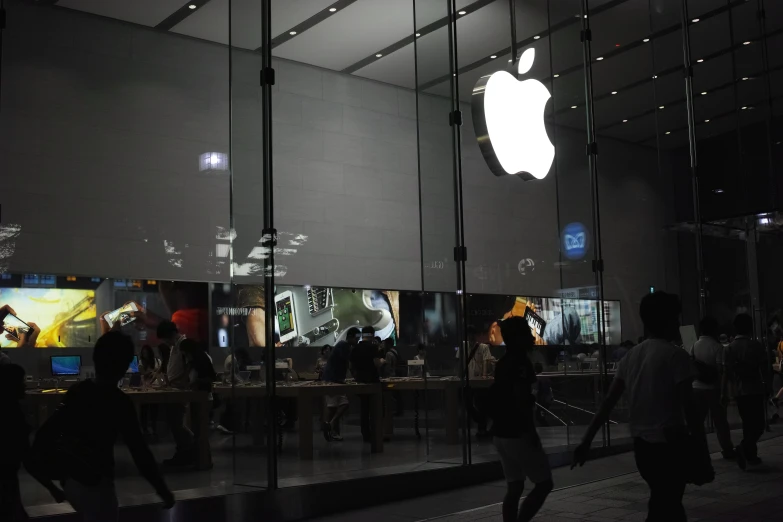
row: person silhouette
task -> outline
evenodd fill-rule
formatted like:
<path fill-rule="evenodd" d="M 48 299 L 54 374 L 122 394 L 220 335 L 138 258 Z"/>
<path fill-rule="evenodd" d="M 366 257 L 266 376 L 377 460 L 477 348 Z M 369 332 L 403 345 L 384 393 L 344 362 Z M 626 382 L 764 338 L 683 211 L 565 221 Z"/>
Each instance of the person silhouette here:
<path fill-rule="evenodd" d="M 0 368 L 0 417 L 3 427 L 0 431 L 0 446 L 3 452 L 3 457 L 0 461 L 0 520 L 11 522 L 29 520 L 22 503 L 18 472 L 23 463 L 32 476 L 48 489 L 58 503 L 64 500 L 64 493 L 53 484 L 51 480 L 42 477 L 26 459 L 29 453 L 29 431 L 20 402 L 25 396 L 25 370 L 16 364 L 2 364 Z"/>
<path fill-rule="evenodd" d="M 83 381 L 71 387 L 64 398 L 62 410 L 68 421 L 62 423 L 67 440 L 74 441 L 70 449 L 89 448 L 89 452 L 80 453 L 82 465 L 77 469 L 65 470 L 67 474 L 64 483 L 66 497 L 76 511 L 82 515 L 85 522 L 105 522 L 116 521 L 118 517 L 118 503 L 114 482 L 114 445 L 119 435 L 125 442 L 138 469 L 160 496 L 166 509 L 173 507 L 175 500 L 163 478 L 142 434 L 134 406 L 130 398 L 116 385 L 126 372 L 134 356 L 134 345 L 131 338 L 116 329 L 101 336 L 96 343 L 93 353 L 96 378 Z"/>

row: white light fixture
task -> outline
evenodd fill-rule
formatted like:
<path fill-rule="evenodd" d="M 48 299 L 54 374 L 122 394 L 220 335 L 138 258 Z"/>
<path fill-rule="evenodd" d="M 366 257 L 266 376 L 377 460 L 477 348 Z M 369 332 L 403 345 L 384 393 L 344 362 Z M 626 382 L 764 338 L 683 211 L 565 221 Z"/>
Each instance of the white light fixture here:
<path fill-rule="evenodd" d="M 511 59 L 509 59 L 508 62 L 510 63 L 514 60 Z"/>
<path fill-rule="evenodd" d="M 554 78 L 557 78 L 561 75 L 558 74 L 554 74 Z"/>
<path fill-rule="evenodd" d="M 611 93 L 612 95 L 616 95 L 617 93 L 617 91 L 612 91 Z"/>
<path fill-rule="evenodd" d="M 226 153 L 216 152 L 209 152 L 199 155 L 199 172 L 205 172 L 228 171 L 228 156 Z"/>
<path fill-rule="evenodd" d="M 458 14 L 462 16 L 463 15 L 467 14 L 467 12 L 463 10 L 461 11 L 459 11 Z"/>
<path fill-rule="evenodd" d="M 703 63 L 704 61 L 704 59 L 699 59 L 698 58 L 697 63 Z"/>
<path fill-rule="evenodd" d="M 701 92 L 702 97 L 703 96 L 708 94 L 706 91 L 705 92 Z"/>
<path fill-rule="evenodd" d="M 333 13 L 337 11 L 337 8 L 333 7 L 328 10 Z"/>
<path fill-rule="evenodd" d="M 551 94 L 544 84 L 535 79 L 518 80 L 516 75 L 523 75 L 531 71 L 535 58 L 535 48 L 529 48 L 519 57 L 515 76 L 504 70 L 480 78 L 472 90 L 472 109 L 474 129 L 483 157 L 495 176 L 516 175 L 528 180 L 545 178 L 549 173 L 555 154 L 555 149 L 546 132 L 544 111 Z"/>
<path fill-rule="evenodd" d="M 571 106 L 572 109 L 576 109 L 577 107 L 577 105 L 575 105 Z"/>
<path fill-rule="evenodd" d="M 197 8 L 198 6 L 194 4 L 191 4 L 187 7 L 192 10 L 198 9 Z"/>
<path fill-rule="evenodd" d="M 536 40 L 540 39 L 540 37 L 541 36 L 537 35 L 533 37 L 535 41 Z"/>
<path fill-rule="evenodd" d="M 596 61 L 601 61 L 605 58 L 601 57 L 598 57 L 597 56 Z"/>
<path fill-rule="evenodd" d="M 692 23 L 697 23 L 701 20 L 698 18 L 696 18 L 692 20 Z"/>
<path fill-rule="evenodd" d="M 292 36 L 296 35 L 297 33 L 297 31 L 291 31 L 288 33 Z"/>
<path fill-rule="evenodd" d="M 746 77 L 743 77 L 742 80 L 744 81 L 746 81 L 750 78 Z"/>
<path fill-rule="evenodd" d="M 659 77 L 656 75 L 652 77 L 652 79 L 656 79 Z"/>
<path fill-rule="evenodd" d="M 724 190 L 719 188 L 715 189 L 712 191 L 716 194 L 720 194 L 724 193 Z"/>
<path fill-rule="evenodd" d="M 382 53 L 378 53 L 374 56 L 377 58 L 381 58 L 383 56 Z"/>
<path fill-rule="evenodd" d="M 498 57 L 495 55 L 491 55 L 490 57 L 491 59 L 495 59 Z"/>
<path fill-rule="evenodd" d="M 745 106 L 741 107 L 742 110 L 746 110 L 747 108 L 747 106 Z"/>
<path fill-rule="evenodd" d="M 750 45 L 751 43 L 750 41 L 747 41 L 743 42 L 743 45 Z"/>
<path fill-rule="evenodd" d="M 666 131 L 665 133 L 666 135 L 670 135 L 671 133 L 671 131 Z"/>
<path fill-rule="evenodd" d="M 705 119 L 704 121 L 705 123 L 709 123 L 711 121 L 709 119 Z"/>
<path fill-rule="evenodd" d="M 659 106 L 659 109 L 662 110 L 666 107 L 662 105 L 663 106 Z"/>
<path fill-rule="evenodd" d="M 627 121 L 629 120 L 625 119 L 621 121 L 624 123 L 629 122 Z"/>
<path fill-rule="evenodd" d="M 416 33 L 415 35 L 416 37 L 420 37 L 422 35 L 420 33 Z"/>
<path fill-rule="evenodd" d="M 643 43 L 647 43 L 651 40 L 649 38 L 645 38 L 644 40 L 643 38 Z"/>

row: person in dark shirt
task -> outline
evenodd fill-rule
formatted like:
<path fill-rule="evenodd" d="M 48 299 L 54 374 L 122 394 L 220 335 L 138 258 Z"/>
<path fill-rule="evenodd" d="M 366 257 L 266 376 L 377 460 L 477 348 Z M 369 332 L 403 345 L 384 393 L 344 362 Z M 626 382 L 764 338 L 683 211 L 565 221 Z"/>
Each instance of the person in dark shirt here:
<path fill-rule="evenodd" d="M 361 331 L 362 339 L 354 349 L 351 354 L 351 372 L 357 383 L 380 383 L 379 369 L 385 361 L 381 358 L 374 340 L 375 332 L 373 326 L 364 326 Z M 361 407 L 361 431 L 364 442 L 371 442 L 370 406 L 370 397 L 367 395 L 360 395 Z"/>
<path fill-rule="evenodd" d="M 162 500 L 165 508 L 173 507 L 175 501 L 163 478 L 142 434 L 133 404 L 128 396 L 117 387 L 117 382 L 123 377 L 134 355 L 134 345 L 130 337 L 118 331 L 110 331 L 99 338 L 95 345 L 93 359 L 96 375 L 96 379 L 83 381 L 70 388 L 64 399 L 63 411 L 67 418 L 66 428 L 70 439 L 76 440 L 81 448 L 89 448 L 88 464 L 80 472 L 89 471 L 95 478 L 94 483 L 86 484 L 71 476 L 65 479 L 64 486 L 66 497 L 76 511 L 83 515 L 85 522 L 92 521 L 108 522 L 118 520 L 118 503 L 114 483 L 114 445 L 119 435 L 124 440 L 139 471 L 153 487 Z"/>
<path fill-rule="evenodd" d="M 528 521 L 534 517 L 553 488 L 552 476 L 548 460 L 536 431 L 534 420 L 535 400 L 531 392 L 536 377 L 527 353 L 534 347 L 534 339 L 527 323 L 522 317 L 511 317 L 500 322 L 500 331 L 506 345 L 506 352 L 496 365 L 494 382 L 490 390 L 490 414 L 493 420 L 492 432 L 495 445 L 498 451 L 507 483 L 507 491 L 503 501 L 503 522 Z M 534 483 L 534 488 L 519 507 L 519 501 L 523 492 L 526 477 Z"/>
<path fill-rule="evenodd" d="M 18 365 L 7 363 L 0 366 L 0 417 L 2 424 L 0 431 L 0 447 L 4 453 L 0 461 L 0 520 L 9 522 L 26 521 L 28 517 L 22 504 L 18 472 L 23 463 L 30 474 L 46 487 L 58 503 L 65 501 L 64 493 L 48 479 L 37 473 L 35 468 L 26 460 L 29 453 L 29 429 L 20 402 L 25 396 L 25 370 Z"/>
<path fill-rule="evenodd" d="M 358 342 L 361 332 L 356 328 L 350 328 L 346 333 L 345 340 L 338 342 L 330 354 L 323 371 L 322 378 L 323 382 L 344 383 L 346 378 L 353 348 Z M 325 404 L 324 421 L 322 425 L 322 430 L 327 441 L 342 441 L 339 421 L 347 410 L 349 405 L 348 396 L 344 395 L 325 395 Z"/>

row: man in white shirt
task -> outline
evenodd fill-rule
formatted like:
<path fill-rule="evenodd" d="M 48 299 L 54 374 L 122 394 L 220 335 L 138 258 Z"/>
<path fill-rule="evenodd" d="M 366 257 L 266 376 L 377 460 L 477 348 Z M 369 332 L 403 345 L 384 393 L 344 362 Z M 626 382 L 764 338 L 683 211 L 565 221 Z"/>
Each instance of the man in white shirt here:
<path fill-rule="evenodd" d="M 678 336 L 680 305 L 677 296 L 660 291 L 643 297 L 640 307 L 640 314 L 648 336 L 647 340 L 633 348 L 618 364 L 617 372 L 606 398 L 584 435 L 582 442 L 574 453 L 574 466 L 583 464 L 587 459 L 592 441 L 597 432 L 608 419 L 611 411 L 623 393 L 627 392 L 630 430 L 634 440 L 634 450 L 638 471 L 651 489 L 647 522 L 685 522 L 687 518 L 682 502 L 687 480 L 693 471 L 686 463 L 693 462 L 688 453 L 690 449 L 686 444 L 688 433 L 687 419 L 693 421 L 691 406 L 692 384 L 692 366 L 687 352 L 677 347 L 670 341 Z M 709 461 L 704 440 L 705 459 Z"/>
<path fill-rule="evenodd" d="M 719 333 L 719 325 L 715 317 L 707 316 L 700 321 L 699 329 L 700 337 L 694 345 L 691 354 L 695 361 L 700 374 L 693 382 L 693 393 L 695 413 L 702 429 L 708 412 L 710 412 L 713 420 L 718 440 L 722 449 L 722 454 L 725 459 L 735 459 L 735 453 L 731 438 L 730 430 L 727 418 L 728 393 L 725 385 L 727 381 L 722 378 L 725 372 L 724 346 L 718 341 Z M 705 382 L 699 378 L 709 381 Z"/>

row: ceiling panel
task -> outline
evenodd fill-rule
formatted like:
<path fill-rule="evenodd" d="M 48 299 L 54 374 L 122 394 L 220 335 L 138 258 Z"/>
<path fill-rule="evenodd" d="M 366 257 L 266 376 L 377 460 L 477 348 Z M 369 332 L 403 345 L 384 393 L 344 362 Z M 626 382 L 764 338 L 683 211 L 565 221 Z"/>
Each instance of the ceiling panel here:
<path fill-rule="evenodd" d="M 60 0 L 57 4 L 58 6 L 82 11 L 142 25 L 155 26 L 183 6 L 184 0 Z"/>

